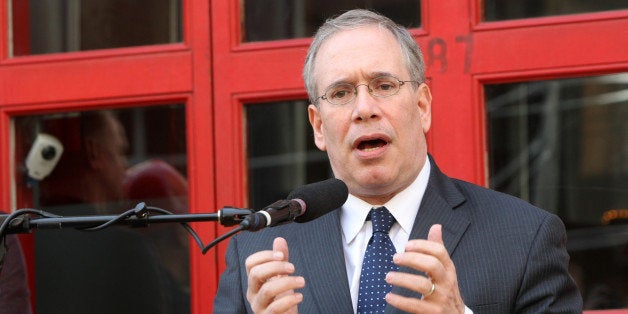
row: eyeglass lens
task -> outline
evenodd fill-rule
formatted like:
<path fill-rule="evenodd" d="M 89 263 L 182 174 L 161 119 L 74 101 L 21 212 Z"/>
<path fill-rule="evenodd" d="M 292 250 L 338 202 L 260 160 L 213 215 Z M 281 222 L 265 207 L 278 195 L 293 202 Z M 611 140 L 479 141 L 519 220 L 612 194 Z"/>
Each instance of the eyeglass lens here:
<path fill-rule="evenodd" d="M 322 98 L 335 105 L 340 105 L 345 104 L 353 100 L 357 94 L 357 87 L 364 84 L 339 83 L 329 87 Z M 399 90 L 403 82 L 392 76 L 381 76 L 373 79 L 367 84 L 368 92 L 372 95 L 378 97 L 388 97 L 396 94 Z"/>

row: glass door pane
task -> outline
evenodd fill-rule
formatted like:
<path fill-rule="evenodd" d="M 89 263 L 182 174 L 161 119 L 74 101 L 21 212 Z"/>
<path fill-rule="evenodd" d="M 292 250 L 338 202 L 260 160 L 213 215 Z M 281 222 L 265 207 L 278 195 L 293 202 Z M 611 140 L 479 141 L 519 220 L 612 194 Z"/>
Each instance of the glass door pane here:
<path fill-rule="evenodd" d="M 15 150 L 17 208 L 31 207 L 66 217 L 119 215 L 140 202 L 176 213 L 188 213 L 188 205 L 185 107 L 179 104 L 122 109 L 70 112 L 47 115 L 18 116 L 13 118 Z M 146 227 L 133 228 L 115 224 L 100 231 L 87 231 L 70 228 L 44 230 L 40 229 L 34 231 L 35 289 L 37 313 L 190 313 L 188 236 L 184 228 L 176 224 L 152 224 Z M 33 158 L 39 156 L 42 166 L 48 161 L 59 160 L 50 167 L 34 167 Z"/>
<path fill-rule="evenodd" d="M 308 120 L 307 111 L 308 102 L 304 100 L 245 105 L 246 113 L 247 156 L 249 179 L 249 207 L 256 209 L 260 209 L 278 200 L 283 199 L 295 188 L 301 185 L 324 180 L 333 177 L 326 153 L 319 150 L 314 144 L 313 133 Z"/>
<path fill-rule="evenodd" d="M 78 0 L 9 0 L 12 4 L 11 9 L 12 20 L 13 39 L 11 56 L 16 56 L 125 47 L 182 42 L 182 23 L 181 0 L 100 0 L 96 1 Z"/>
<path fill-rule="evenodd" d="M 284 39 L 312 37 L 317 28 L 327 19 L 351 9 L 361 8 L 374 10 L 389 17 L 396 22 L 407 27 L 416 28 L 421 27 L 421 0 L 362 0 L 308 1 L 301 0 L 291 1 L 257 0 L 246 0 L 242 2 L 243 20 L 242 41 L 247 42 L 266 41 Z"/>
<path fill-rule="evenodd" d="M 602 76 L 492 85 L 485 86 L 488 119 L 490 187 L 495 189 L 521 197 L 540 207 L 560 215 L 568 230 L 568 250 L 571 256 L 571 272 L 583 293 L 585 309 L 626 308 L 628 304 L 625 294 L 628 280 L 628 175 L 628 81 L 628 73 Z"/>
<path fill-rule="evenodd" d="M 497 0 L 484 0 L 484 20 L 490 21 L 529 18 L 572 14 L 587 13 L 616 10 L 628 9 L 628 0 L 623 0 L 602 1 L 580 0 L 572 0 L 568 1 L 558 0 L 528 0 L 524 1 L 514 0 L 507 1 Z"/>

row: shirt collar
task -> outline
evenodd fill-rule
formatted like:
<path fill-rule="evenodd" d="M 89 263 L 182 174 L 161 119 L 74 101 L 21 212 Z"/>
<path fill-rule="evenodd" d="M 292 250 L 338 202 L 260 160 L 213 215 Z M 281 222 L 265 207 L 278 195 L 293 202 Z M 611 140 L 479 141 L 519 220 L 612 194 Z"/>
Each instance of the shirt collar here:
<path fill-rule="evenodd" d="M 371 208 L 384 206 L 389 210 L 405 233 L 410 234 L 424 194 L 426 189 L 430 173 L 430 164 L 427 157 L 425 163 L 418 175 L 410 185 L 395 196 L 385 204 L 370 204 L 349 193 L 348 199 L 342 207 L 340 215 L 341 224 L 344 237 L 346 243 L 350 243 L 358 235 Z"/>

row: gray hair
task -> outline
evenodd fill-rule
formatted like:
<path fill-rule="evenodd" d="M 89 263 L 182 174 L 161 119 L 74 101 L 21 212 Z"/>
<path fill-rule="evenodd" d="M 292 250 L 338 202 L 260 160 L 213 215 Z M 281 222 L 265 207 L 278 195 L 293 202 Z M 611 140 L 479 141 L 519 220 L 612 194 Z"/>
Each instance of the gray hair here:
<path fill-rule="evenodd" d="M 317 31 L 311 44 L 306 57 L 302 73 L 306 89 L 311 103 L 316 104 L 317 88 L 314 76 L 315 59 L 318 51 L 323 43 L 332 36 L 340 31 L 358 28 L 363 26 L 378 25 L 390 31 L 396 38 L 400 46 L 404 58 L 404 62 L 410 75 L 410 80 L 417 81 L 421 83 L 425 81 L 425 67 L 421 50 L 408 31 L 405 27 L 400 26 L 390 19 L 382 15 L 368 10 L 360 9 L 356 9 L 347 12 L 337 17 L 327 20 Z"/>

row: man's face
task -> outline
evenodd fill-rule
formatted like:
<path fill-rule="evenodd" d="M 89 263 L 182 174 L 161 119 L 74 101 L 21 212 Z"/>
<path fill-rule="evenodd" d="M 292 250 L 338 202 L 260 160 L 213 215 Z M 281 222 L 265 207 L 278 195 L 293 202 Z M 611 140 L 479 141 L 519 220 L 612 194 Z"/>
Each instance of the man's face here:
<path fill-rule="evenodd" d="M 425 138 L 431 122 L 431 97 L 428 87 L 423 83 L 417 90 L 415 84 L 405 83 L 396 95 L 385 98 L 378 98 L 368 93 L 366 86 L 359 86 L 356 98 L 345 105 L 335 106 L 324 100 L 319 100 L 318 106 L 310 105 L 308 109 L 310 121 L 314 130 L 315 142 L 319 149 L 327 151 L 335 176 L 347 183 L 351 193 L 372 204 L 382 204 L 413 182 L 425 161 L 427 148 Z M 375 26 L 369 26 L 339 32 L 322 44 L 316 58 L 314 73 L 317 85 L 317 96 L 322 95 L 330 84 L 341 82 L 357 84 L 366 84 L 375 77 L 386 73 L 403 81 L 410 79 L 399 44 L 389 31 Z"/>

